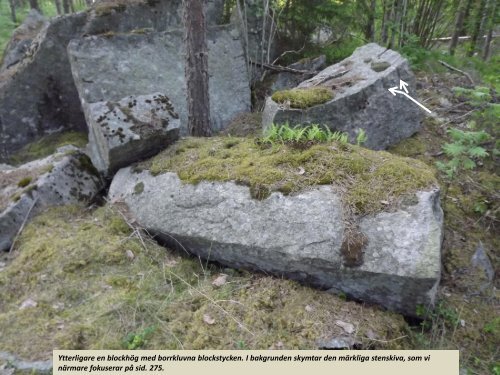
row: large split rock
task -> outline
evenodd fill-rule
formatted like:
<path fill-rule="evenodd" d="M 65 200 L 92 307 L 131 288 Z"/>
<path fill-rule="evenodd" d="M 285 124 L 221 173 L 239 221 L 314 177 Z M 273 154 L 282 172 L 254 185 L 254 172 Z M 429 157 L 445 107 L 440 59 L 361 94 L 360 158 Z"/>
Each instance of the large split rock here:
<path fill-rule="evenodd" d="M 93 8 L 87 11 L 55 18 L 42 28 L 36 37 L 30 36 L 27 40 L 34 39 L 27 49 L 27 42 L 17 47 L 23 51 L 15 52 L 13 47 L 9 49 L 0 74 L 0 162 L 8 160 L 9 155 L 31 142 L 49 133 L 62 130 L 75 130 L 86 131 L 86 125 L 79 98 L 73 79 L 67 53 L 67 46 L 70 40 L 87 35 L 114 32 L 129 32 L 135 30 L 152 29 L 160 31 L 181 27 L 181 0 L 163 1 L 135 0 L 131 1 L 122 0 L 98 1 Z M 215 24 L 221 19 L 223 2 L 219 0 L 209 0 L 208 5 L 207 20 L 208 24 Z M 127 93 L 113 100 L 118 100 L 130 94 Z M 156 90 L 150 90 L 140 94 L 150 94 Z"/>
<path fill-rule="evenodd" d="M 163 92 L 169 97 L 181 121 L 181 134 L 187 134 L 187 108 L 184 66 L 183 31 L 178 30 L 161 33 L 124 34 L 102 37 L 96 36 L 74 40 L 69 44 L 68 48 L 74 79 L 83 105 L 103 101 L 116 101 L 129 95 L 143 95 L 158 91 Z M 237 115 L 250 109 L 250 90 L 242 48 L 239 38 L 232 33 L 230 27 L 221 26 L 210 28 L 207 36 L 209 53 L 209 88 L 212 126 L 215 131 L 222 129 Z"/>
<path fill-rule="evenodd" d="M 160 93 L 135 97 L 130 96 L 117 102 L 110 101 L 87 104 L 83 105 L 89 128 L 89 153 L 94 166 L 104 175 L 109 175 L 120 168 L 131 164 L 136 161 L 152 156 L 167 146 L 178 138 L 180 124 L 179 117 L 168 97 Z"/>
<path fill-rule="evenodd" d="M 72 146 L 65 146 L 56 153 L 44 159 L 34 161 L 15 168 L 4 165 L 0 167 L 0 250 L 8 250 L 12 244 L 14 238 L 25 220 L 49 206 L 69 204 L 80 202 L 87 202 L 97 194 L 103 186 L 100 178 L 87 157 L 76 148 Z"/>
<path fill-rule="evenodd" d="M 410 136 L 419 130 L 422 110 L 401 95 L 394 97 L 387 89 L 399 85 L 400 78 L 408 83 L 410 90 L 415 87 L 415 79 L 406 60 L 399 53 L 383 48 L 373 42 L 355 50 L 350 57 L 337 64 L 330 66 L 312 78 L 298 85 L 297 89 L 307 89 L 313 87 L 327 87 L 333 91 L 334 98 L 328 102 L 304 109 L 291 108 L 286 103 L 280 104 L 267 98 L 263 116 L 264 129 L 273 123 L 278 124 L 287 122 L 292 125 L 303 124 L 323 124 L 334 130 L 345 132 L 349 134 L 351 141 L 355 140 L 360 128 L 366 132 L 367 140 L 363 146 L 377 150 L 384 149 Z"/>
<path fill-rule="evenodd" d="M 415 201 L 392 212 L 384 212 L 362 218 L 358 228 L 366 235 L 367 243 L 362 264 L 354 266 L 346 266 L 342 245 L 345 234 L 344 211 L 340 197 L 331 186 L 322 186 L 291 196 L 275 192 L 262 201 L 252 198 L 248 187 L 229 182 L 201 182 L 196 185 L 184 184 L 175 173 L 170 172 L 154 176 L 147 170 L 140 172 L 129 167 L 121 170 L 116 174 L 110 188 L 109 197 L 114 202 L 125 203 L 131 215 L 143 226 L 171 245 L 182 247 L 202 257 L 235 267 L 244 267 L 304 281 L 336 292 L 340 291 L 360 300 L 376 303 L 411 316 L 416 314 L 417 304 L 429 305 L 433 303 L 440 277 L 440 251 L 443 221 L 438 189 L 417 192 Z"/>

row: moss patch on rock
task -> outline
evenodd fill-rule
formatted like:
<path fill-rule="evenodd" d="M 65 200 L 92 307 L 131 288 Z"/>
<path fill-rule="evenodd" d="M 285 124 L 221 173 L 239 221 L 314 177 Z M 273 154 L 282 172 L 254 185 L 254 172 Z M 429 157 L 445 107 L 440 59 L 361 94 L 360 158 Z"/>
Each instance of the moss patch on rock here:
<path fill-rule="evenodd" d="M 302 286 L 294 282 L 221 268 L 208 264 L 201 265 L 198 259 L 184 258 L 144 237 L 140 240 L 118 213 L 108 207 L 99 208 L 94 212 L 74 206 L 49 209 L 26 226 L 8 263 L 0 274 L 0 290 L 2 297 L 0 305 L 0 351 L 7 351 L 27 360 L 51 359 L 53 349 L 121 349 L 130 347 L 146 349 L 265 349 L 272 347 L 290 349 L 317 349 L 317 340 L 325 340 L 343 333 L 343 329 L 335 325 L 337 318 L 356 326 L 356 339 L 366 348 L 401 349 L 406 340 L 392 340 L 404 335 L 405 322 L 400 315 L 352 302 L 347 302 L 331 294 Z M 222 273 L 227 275 L 226 283 L 217 287 L 211 283 Z M 215 321 L 208 325 L 203 319 L 207 315 Z M 32 302 L 22 307 L 27 299 Z M 371 340 L 375 336 L 379 341 Z"/>
<path fill-rule="evenodd" d="M 153 175 L 169 171 L 176 172 L 183 181 L 195 184 L 203 180 L 214 181 L 233 181 L 249 186 L 254 198 L 265 198 L 273 191 L 279 191 L 285 194 L 295 193 L 315 185 L 332 185 L 342 194 L 345 202 L 358 214 L 367 214 L 380 211 L 390 203 L 397 203 L 400 197 L 437 185 L 434 170 L 417 160 L 395 156 L 385 152 L 378 152 L 351 145 L 347 145 L 334 142 L 314 145 L 306 150 L 301 150 L 279 144 L 263 149 L 251 139 L 230 137 L 215 137 L 211 138 L 185 138 L 139 167 L 149 169 Z"/>
<path fill-rule="evenodd" d="M 371 65 L 371 69 L 375 71 L 376 72 L 380 72 L 386 70 L 389 66 L 390 68 L 390 63 L 389 63 L 385 61 L 379 61 L 377 62 L 372 62 Z"/>
<path fill-rule="evenodd" d="M 60 147 L 68 145 L 73 145 L 81 148 L 85 147 L 88 142 L 87 134 L 79 132 L 70 132 L 57 133 L 46 136 L 34 142 L 27 145 L 10 157 L 9 163 L 14 165 L 18 165 L 26 163 L 30 161 L 43 158 L 52 154 Z"/>
<path fill-rule="evenodd" d="M 325 103 L 333 99 L 334 95 L 332 91 L 325 87 L 312 87 L 314 88 L 284 90 L 275 92 L 272 96 L 272 100 L 278 103 L 283 104 L 289 103 L 291 108 L 305 109 L 313 106 Z"/>

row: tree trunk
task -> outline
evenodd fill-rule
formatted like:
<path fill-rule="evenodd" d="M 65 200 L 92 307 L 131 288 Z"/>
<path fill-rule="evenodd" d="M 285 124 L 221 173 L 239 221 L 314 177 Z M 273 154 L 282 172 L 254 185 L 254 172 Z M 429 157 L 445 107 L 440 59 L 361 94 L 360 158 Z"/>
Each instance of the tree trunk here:
<path fill-rule="evenodd" d="M 472 34 L 470 47 L 468 53 L 467 51 L 467 56 L 471 57 L 475 53 L 476 49 L 477 42 L 479 38 L 481 30 L 481 24 L 483 12 L 486 5 L 486 0 L 481 0 L 479 6 L 474 22 L 474 26 Z"/>
<path fill-rule="evenodd" d="M 466 5 L 467 1 L 465 0 L 461 0 L 458 5 L 458 10 L 454 30 L 450 44 L 449 51 L 450 55 L 454 55 L 458 42 L 458 39 L 460 35 L 461 29 L 462 31 L 465 15 L 466 9 Z"/>
<path fill-rule="evenodd" d="M 206 23 L 204 6 L 206 0 L 183 0 L 183 16 L 186 57 L 185 72 L 187 88 L 188 120 L 188 126 L 189 134 L 193 136 L 211 136 L 209 96 L 208 53 L 206 38 Z"/>
<path fill-rule="evenodd" d="M 34 9 L 41 13 L 42 13 L 42 12 L 39 6 L 38 1 L 39 0 L 29 0 L 31 10 L 32 9 Z"/>
<path fill-rule="evenodd" d="M 68 0 L 69 4 L 70 11 L 71 13 L 75 13 L 75 9 L 73 0 Z"/>
<path fill-rule="evenodd" d="M 383 15 L 381 29 L 381 36 L 380 34 L 381 43 L 384 44 L 387 42 L 388 28 L 388 10 L 387 1 L 389 0 L 383 0 Z"/>
<path fill-rule="evenodd" d="M 11 18 L 13 23 L 16 24 L 17 24 L 17 20 L 16 13 L 15 4 L 14 0 L 9 0 L 10 9 L 11 13 Z"/>
<path fill-rule="evenodd" d="M 367 22 L 364 34 L 365 34 L 365 39 L 372 42 L 374 41 L 375 29 L 375 20 L 376 4 L 376 0 L 371 0 L 368 14 L 367 18 Z"/>
<path fill-rule="evenodd" d="M 490 52 L 490 48 L 493 34 L 493 30 L 495 26 L 495 19 L 497 2 L 495 0 L 492 5 L 491 10 L 489 14 L 486 39 L 484 43 L 482 57 L 485 61 L 489 59 Z"/>
<path fill-rule="evenodd" d="M 62 0 L 63 7 L 64 13 L 65 14 L 69 14 L 70 12 L 70 7 L 69 0 Z"/>
<path fill-rule="evenodd" d="M 55 0 L 54 3 L 55 1 L 56 11 L 57 9 L 57 14 L 60 15 L 62 14 L 62 9 L 61 0 Z"/>

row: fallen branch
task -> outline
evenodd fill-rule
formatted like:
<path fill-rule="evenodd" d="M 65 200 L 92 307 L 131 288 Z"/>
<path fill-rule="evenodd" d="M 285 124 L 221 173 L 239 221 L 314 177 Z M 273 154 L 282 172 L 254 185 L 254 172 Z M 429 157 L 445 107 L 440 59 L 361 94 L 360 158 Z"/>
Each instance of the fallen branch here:
<path fill-rule="evenodd" d="M 441 60 L 438 60 L 441 64 L 449 69 L 460 73 L 468 78 L 472 85 L 476 85 L 475 84 L 470 75 L 466 72 L 454 67 L 447 63 Z"/>
<path fill-rule="evenodd" d="M 449 41 L 453 38 L 451 36 L 450 37 L 446 37 L 434 38 L 430 40 L 432 41 Z M 471 36 L 461 36 L 457 38 L 459 41 L 463 41 L 471 39 Z M 491 36 L 494 38 L 500 37 L 500 34 L 496 34 Z M 485 35 L 480 38 L 484 38 L 483 39 L 487 37 L 487 35 Z"/>
<path fill-rule="evenodd" d="M 313 75 L 317 73 L 317 72 L 310 71 L 306 70 L 299 70 L 281 66 L 279 65 L 275 65 L 263 63 L 261 63 L 250 60 L 250 64 L 262 67 L 266 69 L 281 72 L 287 72 L 297 74 L 309 74 Z"/>
<path fill-rule="evenodd" d="M 297 54 L 303 51 L 306 45 L 304 42 L 304 45 L 298 50 L 291 50 L 285 51 L 273 61 L 271 65 L 276 65 L 277 62 L 286 55 L 288 54 L 293 53 Z"/>

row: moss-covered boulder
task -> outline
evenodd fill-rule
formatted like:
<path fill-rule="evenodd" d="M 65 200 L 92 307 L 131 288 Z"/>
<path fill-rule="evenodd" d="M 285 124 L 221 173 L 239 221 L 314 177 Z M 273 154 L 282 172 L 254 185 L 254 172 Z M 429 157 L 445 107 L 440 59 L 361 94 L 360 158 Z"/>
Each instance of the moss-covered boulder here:
<path fill-rule="evenodd" d="M 66 146 L 51 156 L 22 165 L 16 168 L 7 166 L 0 167 L 0 251 L 10 249 L 19 230 L 27 221 L 47 207 L 89 201 L 98 193 L 103 186 L 100 177 L 87 156 L 82 153 L 72 146 Z"/>
<path fill-rule="evenodd" d="M 137 221 L 172 245 L 180 246 L 202 257 L 233 266 L 262 270 L 300 280 L 334 291 L 340 291 L 361 300 L 378 303 L 409 315 L 415 315 L 417 305 L 432 305 L 440 275 L 440 255 L 442 228 L 442 215 L 433 171 L 418 161 L 336 143 L 317 145 L 305 150 L 298 150 L 285 145 L 263 148 L 247 138 L 213 138 L 209 139 L 186 139 L 146 163 L 119 171 L 113 180 L 109 193 L 111 201 L 125 203 Z"/>

